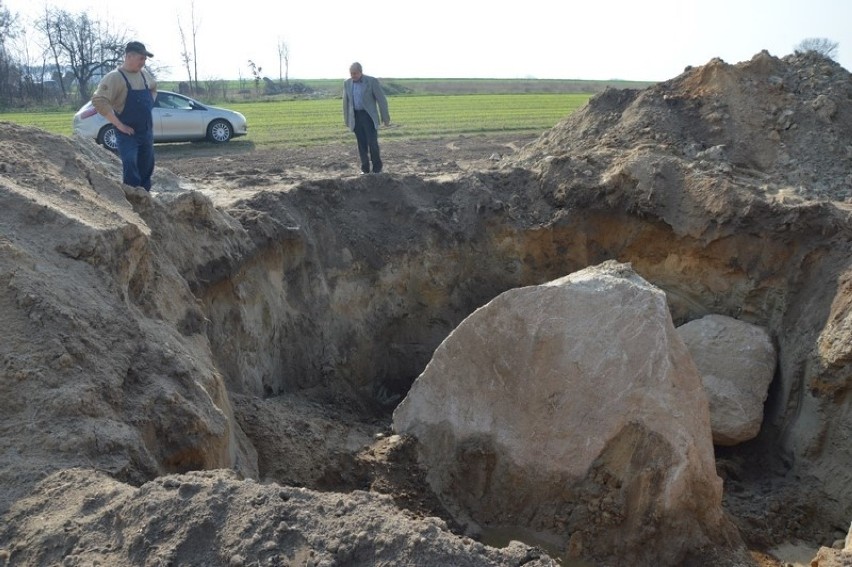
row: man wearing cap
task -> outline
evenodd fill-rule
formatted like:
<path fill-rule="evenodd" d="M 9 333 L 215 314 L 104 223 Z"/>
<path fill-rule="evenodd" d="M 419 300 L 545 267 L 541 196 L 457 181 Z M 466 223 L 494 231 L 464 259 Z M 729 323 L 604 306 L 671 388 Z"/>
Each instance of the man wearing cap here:
<path fill-rule="evenodd" d="M 123 182 L 127 185 L 144 188 L 147 192 L 151 190 L 154 162 L 152 111 L 157 92 L 157 84 L 155 78 L 144 68 L 147 58 L 154 57 L 141 42 L 131 41 L 126 45 L 123 64 L 103 77 L 91 99 L 96 110 L 115 126 L 118 133 L 117 140 L 119 153 L 123 168 Z"/>

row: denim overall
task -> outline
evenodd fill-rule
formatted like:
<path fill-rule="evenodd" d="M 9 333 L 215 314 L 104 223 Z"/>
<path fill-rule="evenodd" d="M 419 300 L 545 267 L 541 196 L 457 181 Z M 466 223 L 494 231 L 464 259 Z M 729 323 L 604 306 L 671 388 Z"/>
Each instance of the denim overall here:
<path fill-rule="evenodd" d="M 125 74 L 119 70 L 127 85 L 128 92 L 124 109 L 121 113 L 117 115 L 121 122 L 133 128 L 135 133 L 128 135 L 117 130 L 117 144 L 123 167 L 123 183 L 136 187 L 143 187 L 147 192 L 151 189 L 154 166 L 153 133 L 152 110 L 154 102 L 143 72 L 142 77 L 145 88 L 133 90 Z"/>

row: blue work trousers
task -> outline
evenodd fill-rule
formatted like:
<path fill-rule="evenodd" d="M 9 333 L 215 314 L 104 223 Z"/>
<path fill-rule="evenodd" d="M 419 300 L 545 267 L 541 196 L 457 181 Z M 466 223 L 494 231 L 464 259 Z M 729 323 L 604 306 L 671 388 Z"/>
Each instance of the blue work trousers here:
<path fill-rule="evenodd" d="M 152 184 L 152 177 L 155 164 L 153 142 L 153 130 L 147 129 L 142 132 L 137 132 L 132 135 L 126 135 L 118 131 L 117 140 L 119 153 L 123 168 L 123 183 L 131 186 L 144 188 L 146 191 L 150 191 Z"/>

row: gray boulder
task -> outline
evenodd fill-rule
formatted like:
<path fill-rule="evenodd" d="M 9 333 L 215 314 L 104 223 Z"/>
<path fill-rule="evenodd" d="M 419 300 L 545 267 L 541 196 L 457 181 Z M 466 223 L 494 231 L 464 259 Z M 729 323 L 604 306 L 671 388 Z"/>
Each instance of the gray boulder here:
<path fill-rule="evenodd" d="M 776 367 L 777 354 L 770 335 L 764 328 L 723 315 L 709 315 L 680 326 L 677 330 L 689 350 L 698 369 L 709 398 L 713 442 L 718 445 L 731 446 L 757 437 L 763 420 L 763 408 Z"/>
<path fill-rule="evenodd" d="M 608 261 L 543 285 L 508 290 L 465 319 L 438 348 L 432 359 L 394 413 L 394 429 L 417 438 L 430 485 L 457 517 L 486 527 L 518 526 L 555 536 L 568 545 L 570 554 L 598 560 L 629 560 L 632 565 L 677 565 L 694 549 L 738 540 L 721 509 L 722 483 L 715 470 L 708 404 L 697 370 L 672 323 L 664 293 L 637 275 L 629 265 Z"/>

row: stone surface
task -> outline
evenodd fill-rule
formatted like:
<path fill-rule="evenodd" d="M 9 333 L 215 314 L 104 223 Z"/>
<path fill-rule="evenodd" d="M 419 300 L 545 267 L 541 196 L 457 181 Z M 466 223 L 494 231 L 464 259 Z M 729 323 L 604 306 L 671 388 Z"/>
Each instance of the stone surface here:
<path fill-rule="evenodd" d="M 518 525 L 585 542 L 582 546 L 636 564 L 676 564 L 691 549 L 725 541 L 729 533 L 721 508 L 722 484 L 715 471 L 707 400 L 694 364 L 671 322 L 664 294 L 637 275 L 628 265 L 610 261 L 548 283 L 506 291 L 465 319 L 436 350 L 433 358 L 394 413 L 394 430 L 417 438 L 429 482 L 451 510 L 485 525 Z M 677 548 L 657 545 L 663 541 L 679 541 Z"/>
<path fill-rule="evenodd" d="M 845 539 L 843 550 L 845 551 L 852 552 L 852 523 L 850 523 L 850 527 Z"/>
<path fill-rule="evenodd" d="M 770 336 L 765 328 L 722 315 L 707 315 L 677 328 L 697 367 L 709 398 L 711 423 L 714 445 L 734 445 L 754 438 L 758 434 L 763 420 L 764 404 L 776 369 L 777 353 Z"/>
<path fill-rule="evenodd" d="M 852 552 L 838 550 L 827 547 L 821 547 L 814 558 L 809 562 L 809 567 L 852 567 Z"/>

